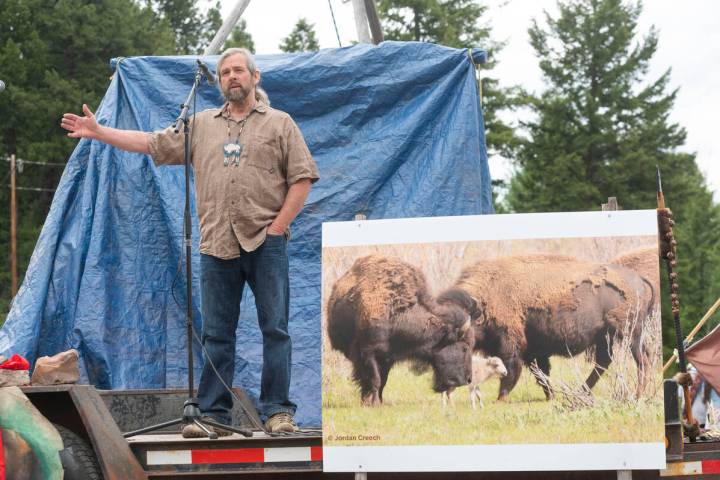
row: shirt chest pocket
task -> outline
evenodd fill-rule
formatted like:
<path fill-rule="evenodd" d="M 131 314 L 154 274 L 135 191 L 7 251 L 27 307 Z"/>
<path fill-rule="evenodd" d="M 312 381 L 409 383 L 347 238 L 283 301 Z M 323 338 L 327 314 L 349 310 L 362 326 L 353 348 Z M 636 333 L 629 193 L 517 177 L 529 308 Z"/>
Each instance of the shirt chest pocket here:
<path fill-rule="evenodd" d="M 254 170 L 253 175 L 266 176 L 268 181 L 275 181 L 284 178 L 284 169 L 281 160 L 281 156 L 280 149 L 269 140 L 261 139 L 251 139 L 248 143 L 245 150 L 247 154 L 246 160 L 246 164 L 251 171 Z"/>

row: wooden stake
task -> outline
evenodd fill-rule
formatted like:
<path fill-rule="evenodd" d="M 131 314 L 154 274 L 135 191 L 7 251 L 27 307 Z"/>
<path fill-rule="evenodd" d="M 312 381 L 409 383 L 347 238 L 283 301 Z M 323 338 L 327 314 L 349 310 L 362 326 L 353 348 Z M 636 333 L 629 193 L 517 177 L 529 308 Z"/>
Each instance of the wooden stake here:
<path fill-rule="evenodd" d="M 657 165 L 656 174 L 656 186 L 658 225 L 661 243 L 660 250 L 661 256 L 665 259 L 671 293 L 671 302 L 679 365 L 679 371 L 683 374 L 687 373 L 685 352 L 682 335 L 678 295 L 678 286 L 676 282 L 676 276 L 673 272 L 676 259 L 676 249 L 672 229 L 673 223 L 671 213 L 667 210 L 662 189 L 660 169 Z M 695 442 L 695 433 L 692 432 L 698 428 L 692 412 L 692 400 L 689 387 L 686 383 L 682 385 L 685 404 L 685 416 L 689 427 L 684 426 L 685 432 L 691 442 Z M 666 243 L 665 247 L 662 242 Z M 670 214 L 669 218 L 666 214 Z"/>

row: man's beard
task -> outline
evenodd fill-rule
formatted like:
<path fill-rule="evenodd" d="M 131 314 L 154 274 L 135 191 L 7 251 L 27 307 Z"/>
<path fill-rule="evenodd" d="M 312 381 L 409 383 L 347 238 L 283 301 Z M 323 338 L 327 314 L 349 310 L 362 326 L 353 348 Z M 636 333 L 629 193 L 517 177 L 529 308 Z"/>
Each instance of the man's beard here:
<path fill-rule="evenodd" d="M 249 94 L 249 87 L 247 90 L 244 86 L 240 85 L 239 88 L 231 89 L 232 88 L 223 89 L 223 94 L 227 101 L 241 103 L 245 101 Z"/>

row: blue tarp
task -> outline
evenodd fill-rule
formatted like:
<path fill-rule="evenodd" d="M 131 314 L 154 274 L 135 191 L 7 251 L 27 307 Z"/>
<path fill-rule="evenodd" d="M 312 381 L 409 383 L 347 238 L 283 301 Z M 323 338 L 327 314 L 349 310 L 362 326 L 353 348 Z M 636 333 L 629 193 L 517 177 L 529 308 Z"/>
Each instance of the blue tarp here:
<path fill-rule="evenodd" d="M 351 220 L 360 212 L 369 219 L 482 214 L 492 212 L 490 178 L 474 68 L 467 51 L 423 43 L 386 42 L 379 46 L 361 45 L 312 53 L 257 56 L 263 84 L 274 106 L 291 114 L 298 124 L 320 169 L 321 180 L 313 187 L 305 207 L 293 225 L 293 238 L 289 245 L 292 290 L 290 330 L 293 340 L 292 399 L 299 404 L 297 419 L 302 425 L 320 425 L 320 280 L 321 222 Z M 82 379 L 103 389 L 180 388 L 186 385 L 185 290 L 184 267 L 178 267 L 182 255 L 184 190 L 183 166 L 156 167 L 148 156 L 127 153 L 94 141 L 82 140 L 69 159 L 22 285 L 0 334 L 0 354 L 18 353 L 31 360 L 71 348 L 80 350 Z M 135 57 L 113 62 L 116 72 L 96 116 L 102 124 L 124 129 L 157 130 L 173 123 L 191 86 L 195 70 L 195 57 Z M 246 288 L 238 334 L 235 383 L 257 400 L 261 367 L 261 342 L 251 293 Z M 197 218 L 193 218 L 193 280 L 196 329 L 201 328 Z M 203 84 L 197 99 L 197 111 L 223 104 L 216 88 Z M 484 61 L 484 51 L 474 50 L 475 63 Z M 218 57 L 207 59 L 213 69 Z"/>

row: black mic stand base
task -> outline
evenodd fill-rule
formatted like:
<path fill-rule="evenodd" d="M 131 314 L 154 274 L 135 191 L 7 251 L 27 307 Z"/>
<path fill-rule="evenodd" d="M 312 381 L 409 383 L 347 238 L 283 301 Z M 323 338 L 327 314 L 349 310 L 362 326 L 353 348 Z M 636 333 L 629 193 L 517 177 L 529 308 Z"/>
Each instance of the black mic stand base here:
<path fill-rule="evenodd" d="M 191 398 L 185 401 L 183 411 L 183 417 L 166 422 L 122 434 L 124 438 L 127 438 L 182 423 L 185 424 L 195 424 L 204 432 L 209 439 L 217 439 L 219 434 L 208 428 L 208 426 L 218 429 L 242 435 L 249 438 L 253 436 L 253 431 L 226 425 L 207 418 L 202 420 L 198 402 L 196 398 Z"/>

